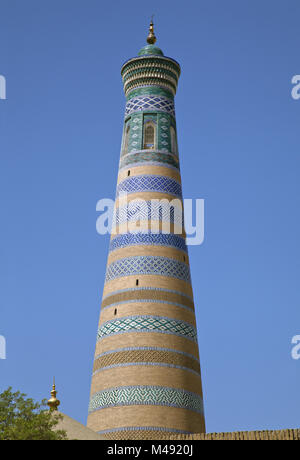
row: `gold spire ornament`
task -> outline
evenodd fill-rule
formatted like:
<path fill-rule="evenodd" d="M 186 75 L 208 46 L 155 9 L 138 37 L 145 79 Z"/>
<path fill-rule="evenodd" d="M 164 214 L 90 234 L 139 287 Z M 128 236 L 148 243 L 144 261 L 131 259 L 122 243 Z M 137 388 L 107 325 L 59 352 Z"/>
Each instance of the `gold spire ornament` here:
<path fill-rule="evenodd" d="M 60 402 L 56 397 L 57 393 L 55 384 L 55 380 L 54 378 L 53 385 L 51 393 L 51 398 L 48 400 L 47 404 L 49 407 L 51 412 L 52 411 L 57 411 L 60 404 Z"/>
<path fill-rule="evenodd" d="M 147 38 L 147 40 L 148 44 L 153 45 L 155 44 L 157 39 L 156 38 L 154 31 L 153 16 L 150 23 L 149 32 L 149 34 Z"/>

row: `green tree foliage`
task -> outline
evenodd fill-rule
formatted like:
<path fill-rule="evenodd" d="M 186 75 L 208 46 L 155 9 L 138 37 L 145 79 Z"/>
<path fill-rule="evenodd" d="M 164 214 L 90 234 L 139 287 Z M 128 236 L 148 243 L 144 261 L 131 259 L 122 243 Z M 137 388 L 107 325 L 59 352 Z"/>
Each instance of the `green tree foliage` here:
<path fill-rule="evenodd" d="M 35 402 L 24 394 L 17 392 L 13 393 L 11 388 L 9 388 L 0 395 L 0 440 L 67 440 L 66 434 L 63 430 L 54 430 L 62 417 L 58 412 L 50 412 L 47 408 L 45 400 L 40 403 Z"/>

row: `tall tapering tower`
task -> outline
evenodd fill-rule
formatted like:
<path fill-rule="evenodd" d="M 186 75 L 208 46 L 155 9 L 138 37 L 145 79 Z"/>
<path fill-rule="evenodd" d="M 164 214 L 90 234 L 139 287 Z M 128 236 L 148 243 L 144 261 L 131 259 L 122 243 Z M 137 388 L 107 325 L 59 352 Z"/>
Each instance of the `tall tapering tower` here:
<path fill-rule="evenodd" d="M 124 64 L 121 71 L 126 99 L 125 115 L 115 210 L 114 233 L 111 238 L 94 364 L 88 422 L 88 427 L 110 439 L 155 439 L 167 434 L 205 432 L 205 427 L 196 324 L 188 255 L 184 230 L 180 230 L 182 219 L 177 212 L 182 204 L 182 194 L 177 145 L 177 137 L 174 100 L 181 68 L 175 60 L 164 56 L 163 52 L 155 45 L 156 39 L 151 21 L 147 45 L 133 58 Z M 174 204 L 168 214 L 160 199 Z M 165 224 L 169 224 L 170 231 L 166 231 Z"/>

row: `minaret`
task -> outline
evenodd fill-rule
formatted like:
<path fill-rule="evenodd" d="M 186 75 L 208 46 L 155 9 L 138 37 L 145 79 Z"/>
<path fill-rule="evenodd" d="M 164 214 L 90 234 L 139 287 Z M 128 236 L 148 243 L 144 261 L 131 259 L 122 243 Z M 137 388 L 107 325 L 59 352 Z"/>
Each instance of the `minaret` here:
<path fill-rule="evenodd" d="M 182 206 L 182 194 L 179 164 L 174 99 L 180 74 L 180 66 L 175 60 L 164 56 L 162 50 L 155 45 L 156 39 L 152 20 L 146 46 L 141 49 L 137 56 L 125 62 L 121 71 L 126 99 L 126 104 L 115 210 L 114 233 L 111 238 L 93 371 L 88 421 L 88 427 L 110 439 L 156 439 L 178 433 L 194 433 L 205 432 L 202 391 L 195 315 L 188 254 L 183 230 L 179 229 L 183 218 L 178 218 L 175 204 L 168 217 L 162 207 L 157 211 L 151 200 L 177 201 Z M 169 224 L 171 229 L 169 233 L 165 231 L 164 224 Z M 130 231 L 136 225 L 140 230 Z"/>

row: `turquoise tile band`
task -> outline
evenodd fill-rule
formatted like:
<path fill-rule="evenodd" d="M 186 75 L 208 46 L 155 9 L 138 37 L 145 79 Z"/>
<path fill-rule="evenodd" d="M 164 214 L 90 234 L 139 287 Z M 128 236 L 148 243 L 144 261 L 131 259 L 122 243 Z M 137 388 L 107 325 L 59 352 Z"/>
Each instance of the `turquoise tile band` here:
<path fill-rule="evenodd" d="M 98 392 L 91 397 L 89 408 L 89 413 L 102 409 L 110 407 L 137 405 L 143 405 L 166 406 L 180 408 L 190 410 L 198 413 L 203 414 L 203 401 L 201 396 L 195 393 L 189 392 L 185 390 L 158 386 L 129 386 L 127 387 L 112 388 Z"/>
<path fill-rule="evenodd" d="M 197 343 L 197 331 L 195 327 L 184 321 L 159 316 L 141 315 L 139 316 L 133 316 L 125 317 L 109 321 L 104 323 L 99 327 L 97 337 L 98 341 L 109 336 L 120 334 L 137 332 L 144 333 L 158 333 L 171 334 L 184 337 Z"/>

